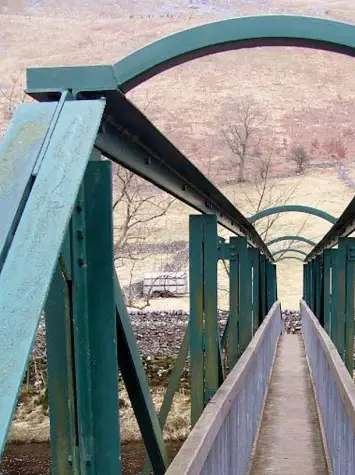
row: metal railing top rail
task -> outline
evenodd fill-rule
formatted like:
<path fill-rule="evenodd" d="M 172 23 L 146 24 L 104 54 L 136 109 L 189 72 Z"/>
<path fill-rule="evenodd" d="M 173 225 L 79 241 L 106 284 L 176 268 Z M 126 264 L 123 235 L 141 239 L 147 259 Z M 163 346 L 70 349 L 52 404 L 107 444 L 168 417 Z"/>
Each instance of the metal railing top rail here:
<path fill-rule="evenodd" d="M 235 366 L 205 409 L 201 416 L 189 435 L 187 440 L 177 455 L 168 469 L 167 475 L 188 475 L 195 475 L 200 473 L 209 454 L 211 448 L 227 416 L 236 397 L 243 386 L 244 380 L 253 361 L 257 354 L 259 349 L 270 326 L 280 310 L 280 302 L 276 301 L 271 308 L 268 314 L 256 332 L 253 338 Z"/>
<path fill-rule="evenodd" d="M 355 199 L 354 197 L 342 214 L 331 228 L 325 235 L 317 245 L 313 248 L 305 258 L 305 262 L 309 262 L 311 260 L 317 255 L 321 253 L 324 249 L 332 247 L 336 245 L 340 237 L 345 237 L 352 233 L 355 229 Z"/>
<path fill-rule="evenodd" d="M 334 344 L 313 313 L 306 303 L 301 299 L 301 308 L 306 309 L 309 317 L 313 325 L 316 334 L 326 355 L 329 366 L 332 373 L 338 390 L 344 403 L 347 412 L 354 428 L 355 428 L 355 385 L 349 373 Z"/>

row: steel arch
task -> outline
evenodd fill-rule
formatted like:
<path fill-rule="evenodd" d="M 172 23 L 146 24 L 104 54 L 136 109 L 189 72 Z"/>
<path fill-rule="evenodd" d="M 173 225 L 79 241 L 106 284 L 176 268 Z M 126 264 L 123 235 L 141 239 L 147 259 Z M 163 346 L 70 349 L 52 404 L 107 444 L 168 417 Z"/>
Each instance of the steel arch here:
<path fill-rule="evenodd" d="M 299 249 L 293 248 L 285 248 L 287 249 L 283 249 L 275 251 L 272 255 L 275 256 L 281 253 L 291 252 L 295 252 L 301 254 L 305 256 L 307 256 L 307 252 L 304 251 Z"/>
<path fill-rule="evenodd" d="M 205 24 L 176 33 L 156 41 L 137 50 L 112 65 L 104 65 L 50 68 L 32 68 L 27 71 L 27 85 L 28 89 L 54 90 L 71 89 L 75 92 L 86 91 L 113 91 L 119 90 L 126 92 L 152 77 L 175 66 L 200 57 L 228 50 L 266 46 L 297 46 L 332 51 L 355 57 L 355 25 L 324 19 L 291 15 L 267 15 L 235 18 Z"/>
<path fill-rule="evenodd" d="M 276 263 L 284 260 L 289 260 L 291 259 L 299 261 L 304 263 L 304 260 L 298 257 L 294 256 L 285 256 L 280 258 L 275 261 Z"/>
<path fill-rule="evenodd" d="M 249 17 L 234 18 L 202 25 L 179 32 L 154 42 L 134 52 L 116 63 L 114 67 L 121 90 L 127 91 L 155 75 L 172 67 L 203 56 L 228 50 L 264 46 L 300 46 L 341 52 L 350 55 L 354 55 L 355 43 L 355 26 L 335 21 L 316 18 L 288 15 L 269 15 Z"/>
<path fill-rule="evenodd" d="M 283 241 L 298 241 L 303 242 L 310 245 L 315 246 L 316 244 L 315 242 L 303 236 L 291 235 L 284 235 L 286 236 L 281 236 L 273 239 L 267 242 L 266 243 L 267 246 Z"/>
<path fill-rule="evenodd" d="M 323 219 L 328 221 L 333 224 L 338 220 L 335 217 L 326 212 L 313 207 L 306 206 L 300 205 L 284 205 L 282 206 L 278 206 L 269 208 L 261 211 L 249 217 L 249 222 L 253 223 L 265 217 L 276 214 L 287 212 L 300 212 L 316 216 Z"/>

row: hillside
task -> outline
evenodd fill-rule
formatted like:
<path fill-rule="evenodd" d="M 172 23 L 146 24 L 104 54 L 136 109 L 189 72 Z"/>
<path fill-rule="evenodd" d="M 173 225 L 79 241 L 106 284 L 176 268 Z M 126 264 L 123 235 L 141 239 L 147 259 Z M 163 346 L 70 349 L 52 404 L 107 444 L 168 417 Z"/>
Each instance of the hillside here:
<path fill-rule="evenodd" d="M 323 201 L 319 195 L 313 201 L 312 194 L 305 197 L 304 191 L 295 193 L 293 202 L 317 201 L 318 205 L 329 211 L 335 202 L 337 215 L 346 205 L 354 192 L 339 179 L 336 166 L 342 163 L 355 178 L 353 158 L 355 153 L 355 83 L 353 79 L 355 64 L 354 59 L 332 53 L 292 48 L 256 48 L 225 53 L 203 58 L 175 68 L 156 77 L 132 91 L 129 96 L 168 137 L 217 184 L 224 186 L 237 178 L 237 172 L 234 158 L 221 133 L 226 121 L 242 98 L 251 97 L 268 116 L 262 129 L 266 135 L 274 138 L 275 146 L 272 153 L 272 177 L 283 176 L 283 182 L 293 178 L 293 165 L 287 160 L 291 144 L 296 142 L 308 147 L 315 141 L 318 145 L 313 155 L 309 175 L 311 183 L 322 182 L 321 191 L 327 193 L 327 201 Z M 158 1 L 62 0 L 0 0 L 0 88 L 8 97 L 13 89 L 15 101 L 21 100 L 25 68 L 29 66 L 96 64 L 114 62 L 140 46 L 173 32 L 206 22 L 228 17 L 253 14 L 292 13 L 320 16 L 355 22 L 355 5 L 349 1 L 312 2 L 309 6 L 306 1 L 247 0 L 235 2 L 228 0 Z M 8 121 L 9 101 L 3 94 L 0 98 L 0 136 Z M 225 190 L 245 212 L 250 212 L 241 197 L 242 188 L 229 184 Z M 345 151 L 341 159 L 333 154 L 329 144 L 340 140 Z M 318 238 L 324 230 L 310 227 L 306 234 Z M 156 239 L 167 225 L 169 215 L 157 227 Z M 253 176 L 255 163 L 249 162 L 248 177 Z M 328 171 L 322 172 L 318 167 L 322 162 L 328 165 Z M 288 304 L 296 307 L 298 294 L 295 290 L 295 298 Z M 187 219 L 184 219 L 183 235 L 187 236 Z M 130 273 L 127 269 L 120 272 L 124 277 Z M 327 176 L 328 183 L 321 181 Z M 292 274 L 299 276 L 298 270 Z"/>

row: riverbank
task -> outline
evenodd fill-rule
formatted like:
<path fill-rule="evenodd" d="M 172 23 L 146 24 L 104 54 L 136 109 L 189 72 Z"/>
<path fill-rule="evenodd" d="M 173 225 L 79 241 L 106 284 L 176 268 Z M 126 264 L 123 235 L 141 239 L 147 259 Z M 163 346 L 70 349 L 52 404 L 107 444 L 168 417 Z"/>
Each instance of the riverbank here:
<path fill-rule="evenodd" d="M 40 443 L 42 444 L 14 445 L 9 445 L 3 458 L 3 462 L 0 468 L 0 475 L 50 475 L 50 447 L 48 443 Z M 144 463 L 146 453 L 145 448 L 143 443 L 138 441 L 123 443 L 121 447 L 121 454 L 122 472 L 126 475 L 135 475 L 141 471 Z M 172 460 L 182 445 L 183 440 L 167 441 L 167 447 L 170 460 Z"/>
<path fill-rule="evenodd" d="M 29 396 L 22 399 L 17 408 L 10 431 L 8 439 L 8 444 L 12 445 L 19 444 L 25 444 L 48 443 L 50 438 L 48 409 L 39 404 L 38 396 Z M 164 439 L 174 441 L 186 438 L 190 429 L 190 398 L 189 391 L 182 389 L 176 393 L 164 430 Z M 135 442 L 140 440 L 140 432 L 127 393 L 124 388 L 120 388 L 120 417 L 121 439 L 123 443 Z M 163 400 L 166 388 L 162 387 L 154 387 L 152 390 L 153 399 L 155 407 L 159 409 Z"/>

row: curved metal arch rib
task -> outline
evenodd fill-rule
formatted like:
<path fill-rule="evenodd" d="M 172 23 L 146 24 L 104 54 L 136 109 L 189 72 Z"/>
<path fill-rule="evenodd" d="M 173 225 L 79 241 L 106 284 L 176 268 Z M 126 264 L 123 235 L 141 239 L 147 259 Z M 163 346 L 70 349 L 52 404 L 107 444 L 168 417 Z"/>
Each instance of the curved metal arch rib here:
<path fill-rule="evenodd" d="M 284 235 L 286 236 L 281 236 L 273 239 L 267 242 L 266 243 L 267 247 L 275 243 L 281 242 L 284 241 L 296 241 L 303 242 L 312 246 L 315 246 L 316 244 L 315 242 L 303 236 L 291 235 Z"/>
<path fill-rule="evenodd" d="M 304 260 L 298 257 L 294 256 L 285 256 L 280 258 L 275 261 L 276 263 L 284 260 L 289 260 L 291 259 L 299 261 L 304 263 Z"/>
<path fill-rule="evenodd" d="M 275 256 L 279 254 L 289 252 L 293 252 L 301 254 L 305 256 L 307 255 L 307 252 L 304 251 L 299 249 L 293 248 L 285 248 L 287 249 L 282 249 L 274 252 L 272 255 Z"/>
<path fill-rule="evenodd" d="M 282 206 L 278 206 L 266 209 L 259 212 L 250 217 L 249 216 L 249 220 L 252 224 L 261 219 L 268 216 L 281 213 L 288 212 L 300 212 L 316 216 L 323 219 L 328 221 L 333 224 L 337 221 L 337 218 L 324 211 L 317 209 L 317 208 L 299 205 L 284 205 Z"/>
<path fill-rule="evenodd" d="M 114 72 L 120 89 L 125 92 L 163 71 L 175 66 L 203 56 L 229 50 L 262 46 L 296 46 L 314 48 L 342 53 L 351 56 L 355 56 L 355 25 L 329 20 L 317 18 L 287 15 L 269 15 L 262 16 L 235 18 L 202 25 L 173 34 L 152 43 L 134 52 L 118 62 L 114 66 Z"/>

